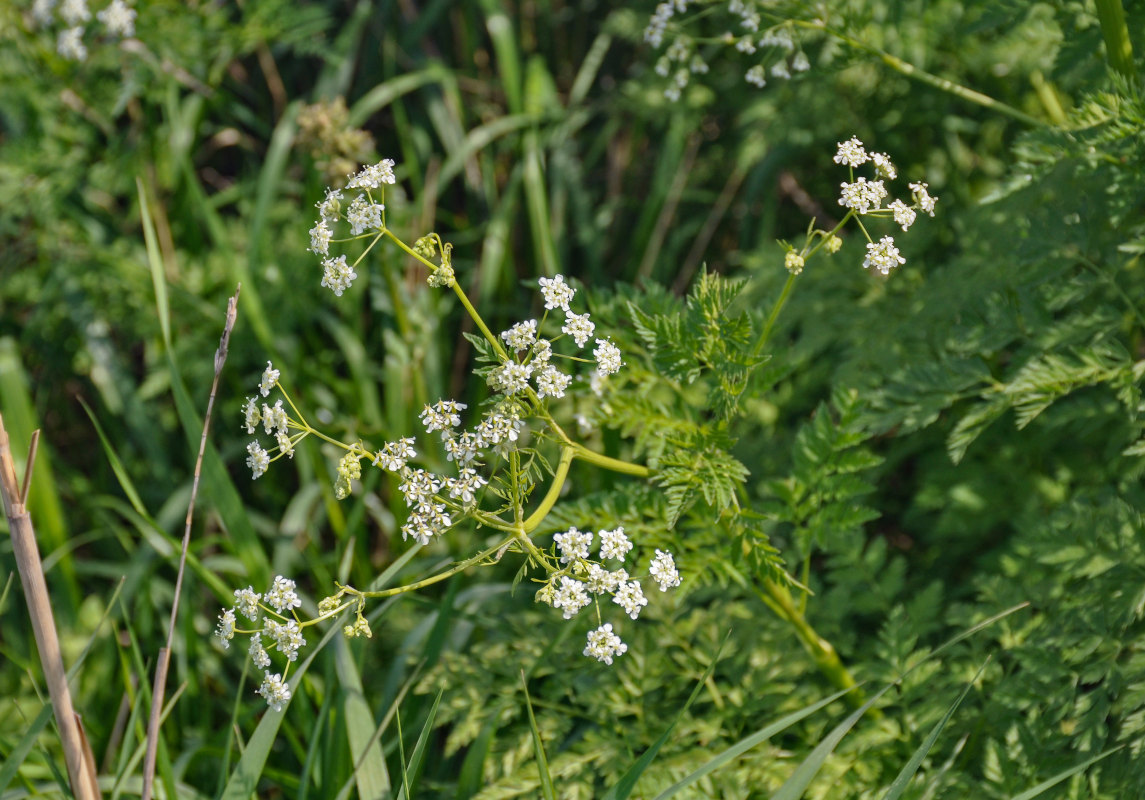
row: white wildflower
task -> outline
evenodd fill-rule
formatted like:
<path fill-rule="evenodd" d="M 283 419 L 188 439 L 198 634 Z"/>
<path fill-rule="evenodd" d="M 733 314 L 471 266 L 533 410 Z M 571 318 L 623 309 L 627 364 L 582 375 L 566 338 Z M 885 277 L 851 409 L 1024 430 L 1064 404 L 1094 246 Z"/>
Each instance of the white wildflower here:
<path fill-rule="evenodd" d="M 563 609 L 563 619 L 570 619 L 579 612 L 579 610 L 590 603 L 590 598 L 585 589 L 585 584 L 563 575 L 560 580 L 560 588 L 554 591 L 552 597 L 552 607 Z"/>
<path fill-rule="evenodd" d="M 280 371 L 273 368 L 272 362 L 268 361 L 268 365 L 262 376 L 259 386 L 259 389 L 263 397 L 269 396 L 270 392 L 278 381 L 280 376 Z"/>
<path fill-rule="evenodd" d="M 224 650 L 229 648 L 230 640 L 234 637 L 236 620 L 234 609 L 225 609 L 218 619 L 218 625 L 215 634 Z"/>
<path fill-rule="evenodd" d="M 59 7 L 59 14 L 64 23 L 70 26 L 75 26 L 82 22 L 88 22 L 91 18 L 91 13 L 87 6 L 86 0 L 63 0 Z"/>
<path fill-rule="evenodd" d="M 246 429 L 246 433 L 251 434 L 255 432 L 257 426 L 261 420 L 260 414 L 255 397 L 249 397 L 243 409 L 245 418 L 244 423 Z"/>
<path fill-rule="evenodd" d="M 565 282 L 563 276 L 558 274 L 553 278 L 540 278 L 539 282 L 546 309 L 560 308 L 567 311 L 570 303 L 575 294 L 575 290 Z"/>
<path fill-rule="evenodd" d="M 562 327 L 562 332 L 572 336 L 578 348 L 582 348 L 593 334 L 595 329 L 595 324 L 591 321 L 588 313 L 578 315 L 570 311 L 566 311 L 566 321 Z"/>
<path fill-rule="evenodd" d="M 263 404 L 261 415 L 265 433 L 269 435 L 276 430 L 281 433 L 285 433 L 288 429 L 288 416 L 282 404 L 282 399 L 276 401 L 274 408 L 265 403 Z"/>
<path fill-rule="evenodd" d="M 933 217 L 935 205 L 938 198 L 928 195 L 928 183 L 910 183 L 909 186 L 912 192 L 912 198 L 919 206 L 922 211 Z"/>
<path fill-rule="evenodd" d="M 137 12 L 129 7 L 123 0 L 114 0 L 103 10 L 97 13 L 97 17 L 105 26 L 109 35 L 126 38 L 134 35 L 134 22 Z"/>
<path fill-rule="evenodd" d="M 271 710 L 278 712 L 285 708 L 291 697 L 290 687 L 282 680 L 281 674 L 266 674 L 262 683 L 256 693 L 262 696 L 266 701 Z"/>
<path fill-rule="evenodd" d="M 581 532 L 575 526 L 563 533 L 559 533 L 554 536 L 554 542 L 557 546 L 561 554 L 561 563 L 567 563 L 588 558 L 594 535 L 591 531 Z"/>
<path fill-rule="evenodd" d="M 371 203 L 364 194 L 360 194 L 354 198 L 346 212 L 346 219 L 351 227 L 351 234 L 357 236 L 367 230 L 382 230 L 382 213 L 384 206 L 380 204 Z"/>
<path fill-rule="evenodd" d="M 298 621 L 290 620 L 280 623 L 272 619 L 266 619 L 264 633 L 275 643 L 275 647 L 290 661 L 297 661 L 299 649 L 306 645 Z"/>
<path fill-rule="evenodd" d="M 66 59 L 77 61 L 82 61 L 86 59 L 88 51 L 82 40 L 84 32 L 83 27 L 78 26 L 60 31 L 57 40 L 57 52 Z"/>
<path fill-rule="evenodd" d="M 373 464 L 389 471 L 398 471 L 405 467 L 408 459 L 415 458 L 417 454 L 413 447 L 415 439 L 407 437 L 386 444 L 383 449 L 378 451 L 373 460 Z"/>
<path fill-rule="evenodd" d="M 791 64 L 792 71 L 801 72 L 806 71 L 811 68 L 810 62 L 806 54 L 802 50 L 793 57 Z"/>
<path fill-rule="evenodd" d="M 329 189 L 328 187 L 324 199 L 315 205 L 320 210 L 320 221 L 329 225 L 338 220 L 341 206 L 342 194 L 341 189 Z"/>
<path fill-rule="evenodd" d="M 648 605 L 648 601 L 644 596 L 641 586 L 637 581 L 632 581 L 621 584 L 614 595 L 613 602 L 621 606 L 631 619 L 636 620 L 643 607 Z"/>
<path fill-rule="evenodd" d="M 434 406 L 426 405 L 419 416 L 428 433 L 443 431 L 459 426 L 461 422 L 459 412 L 466 409 L 467 405 L 451 400 L 439 400 Z"/>
<path fill-rule="evenodd" d="M 254 664 L 257 668 L 264 669 L 271 665 L 271 661 L 270 657 L 262 643 L 260 634 L 255 633 L 251 638 L 249 649 L 249 654 Z"/>
<path fill-rule="evenodd" d="M 785 61 L 779 61 L 773 65 L 770 71 L 771 75 L 774 77 L 782 79 L 789 79 L 791 74 Z"/>
<path fill-rule="evenodd" d="M 245 589 L 235 590 L 234 593 L 236 610 L 248 619 L 252 621 L 256 620 L 260 614 L 259 603 L 262 596 L 254 591 L 252 586 Z"/>
<path fill-rule="evenodd" d="M 301 606 L 301 601 L 295 590 L 296 586 L 294 581 L 280 575 L 275 577 L 271 588 L 263 597 L 264 601 L 280 614 Z"/>
<path fill-rule="evenodd" d="M 456 462 L 460 466 L 468 465 L 479 456 L 479 439 L 476 433 L 466 431 L 456 435 L 451 431 L 445 431 L 442 437 L 443 444 L 448 460 Z"/>
<path fill-rule="evenodd" d="M 745 74 L 745 80 L 749 83 L 759 88 L 764 88 L 767 83 L 764 67 L 761 65 L 755 65 L 748 70 Z"/>
<path fill-rule="evenodd" d="M 612 665 L 614 657 L 622 655 L 627 651 L 627 645 L 614 633 L 611 623 L 607 623 L 588 633 L 586 647 L 582 654 L 590 656 L 606 664 Z"/>
<path fill-rule="evenodd" d="M 459 499 L 467 506 L 475 501 L 476 492 L 487 484 L 487 480 L 481 476 L 473 468 L 461 468 L 457 479 L 449 478 L 445 481 L 452 498 Z"/>
<path fill-rule="evenodd" d="M 34 21 L 38 26 L 45 27 L 53 24 L 53 10 L 56 4 L 56 0 L 34 0 L 31 10 L 31 14 Z"/>
<path fill-rule="evenodd" d="M 247 448 L 248 456 L 246 462 L 247 466 L 252 470 L 252 480 L 256 479 L 266 472 L 270 462 L 268 453 L 261 446 L 257 441 L 253 441 L 248 444 Z"/>
<path fill-rule="evenodd" d="M 515 352 L 529 348 L 536 340 L 537 320 L 528 320 L 513 325 L 509 330 L 503 332 L 499 335 L 506 343 L 511 351 Z"/>
<path fill-rule="evenodd" d="M 882 180 L 868 182 L 865 177 L 860 177 L 853 183 L 841 182 L 841 195 L 838 201 L 839 205 L 856 210 L 860 214 L 865 214 L 873 208 L 878 209 L 881 205 L 882 200 L 887 196 L 887 191 Z"/>
<path fill-rule="evenodd" d="M 680 586 L 680 576 L 677 570 L 671 553 L 656 549 L 656 555 L 650 566 L 650 574 L 659 585 L 661 591 L 666 592 L 668 588 Z"/>
<path fill-rule="evenodd" d="M 856 167 L 866 162 L 869 158 L 862 142 L 856 137 L 852 137 L 849 141 L 838 143 L 838 150 L 833 160 L 836 163 L 847 165 L 851 167 Z"/>
<path fill-rule="evenodd" d="M 528 381 L 533 371 L 532 365 L 507 362 L 489 374 L 488 382 L 493 389 L 509 396 L 527 391 L 529 387 Z"/>
<path fill-rule="evenodd" d="M 615 529 L 599 531 L 600 541 L 600 557 L 620 560 L 622 561 L 634 545 L 627 537 L 622 526 Z"/>
<path fill-rule="evenodd" d="M 375 165 L 365 166 L 348 181 L 347 188 L 354 189 L 358 188 L 371 189 L 377 188 L 382 184 L 394 184 L 396 180 L 393 170 L 395 163 L 392 159 L 385 159 Z"/>
<path fill-rule="evenodd" d="M 535 374 L 538 398 L 548 397 L 561 398 L 572 379 L 569 375 L 562 372 L 551 364 L 547 364 Z"/>
<path fill-rule="evenodd" d="M 890 158 L 887 154 L 881 153 L 870 153 L 870 159 L 875 167 L 877 175 L 881 178 L 889 180 L 893 180 L 897 178 L 897 170 Z"/>
<path fill-rule="evenodd" d="M 623 366 L 620 350 L 608 339 L 596 339 L 597 346 L 593 352 L 597 362 L 597 373 L 603 376 L 615 374 Z"/>
<path fill-rule="evenodd" d="M 864 269 L 874 267 L 885 276 L 894 268 L 905 263 L 905 258 L 901 257 L 892 237 L 886 235 L 877 243 L 867 243 L 867 256 L 863 263 Z"/>
<path fill-rule="evenodd" d="M 905 204 L 903 201 L 897 199 L 889 204 L 888 208 L 892 210 L 896 224 L 900 225 L 903 231 L 906 232 L 916 219 L 916 212 Z"/>
<path fill-rule="evenodd" d="M 313 228 L 309 230 L 310 242 L 309 251 L 322 256 L 327 256 L 329 252 L 329 245 L 332 237 L 332 233 L 324 219 L 320 219 Z"/>

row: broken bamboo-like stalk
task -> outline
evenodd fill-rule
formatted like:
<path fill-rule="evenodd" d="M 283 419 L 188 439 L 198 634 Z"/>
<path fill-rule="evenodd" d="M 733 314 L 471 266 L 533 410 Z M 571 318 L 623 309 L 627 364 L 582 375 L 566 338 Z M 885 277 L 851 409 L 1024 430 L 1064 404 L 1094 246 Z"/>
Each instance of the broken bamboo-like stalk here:
<path fill-rule="evenodd" d="M 13 544 L 13 550 L 61 740 L 72 790 L 77 800 L 97 800 L 101 797 L 93 761 L 87 755 L 86 741 L 73 707 L 40 556 L 30 515 L 26 507 L 39 431 L 33 435 L 23 483 L 18 482 L 8 434 L 0 414 L 0 490 Z"/>

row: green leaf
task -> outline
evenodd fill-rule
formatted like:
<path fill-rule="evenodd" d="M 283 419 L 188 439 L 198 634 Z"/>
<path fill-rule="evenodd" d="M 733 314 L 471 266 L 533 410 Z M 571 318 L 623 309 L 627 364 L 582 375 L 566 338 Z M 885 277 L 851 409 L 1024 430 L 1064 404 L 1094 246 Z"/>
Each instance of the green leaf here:
<path fill-rule="evenodd" d="M 555 790 L 540 734 L 536 721 L 528 690 L 527 680 L 523 669 L 521 673 L 522 685 L 524 690 L 529 721 L 539 774 L 542 793 L 545 800 L 556 800 Z"/>

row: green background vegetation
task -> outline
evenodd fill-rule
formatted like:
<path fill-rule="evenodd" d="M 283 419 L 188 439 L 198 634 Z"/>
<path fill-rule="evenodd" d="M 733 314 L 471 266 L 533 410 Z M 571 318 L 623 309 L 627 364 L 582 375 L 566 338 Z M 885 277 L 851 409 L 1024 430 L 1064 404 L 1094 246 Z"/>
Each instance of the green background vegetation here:
<path fill-rule="evenodd" d="M 44 431 L 30 500 L 68 665 L 87 652 L 72 686 L 109 795 L 136 793 L 153 658 L 164 641 L 187 500 L 226 299 L 242 281 L 239 316 L 218 398 L 172 665 L 158 775 L 166 796 L 207 797 L 235 790 L 239 757 L 268 747 L 245 796 L 334 798 L 341 793 L 497 798 L 543 796 L 533 735 L 539 731 L 558 798 L 601 798 L 661 735 L 700 686 L 630 796 L 652 798 L 749 734 L 833 694 L 831 681 L 759 592 L 778 562 L 812 589 L 805 616 L 870 695 L 902 678 L 822 761 L 807 797 L 881 797 L 917 751 L 923 758 L 906 798 L 1010 798 L 1116 747 L 1115 753 L 1044 791 L 1044 798 L 1145 797 L 1145 491 L 1145 263 L 1145 111 L 1140 74 L 1145 6 L 1104 2 L 849 2 L 773 5 L 777 18 L 826 19 L 838 36 L 799 29 L 813 69 L 759 91 L 742 80 L 751 59 L 711 45 L 710 72 L 670 104 L 641 34 L 653 3 L 157 2 L 138 3 L 138 48 L 96 45 L 83 65 L 57 57 L 52 33 L 29 31 L 21 4 L 0 6 L 0 407 L 19 456 L 35 427 Z M 316 199 L 347 159 L 396 158 L 400 184 L 387 193 L 387 222 L 409 241 L 432 229 L 453 243 L 457 277 L 495 330 L 537 312 L 533 279 L 562 272 L 584 286 L 595 321 L 621 344 L 629 369 L 595 448 L 677 468 L 669 490 L 578 466 L 550 528 L 625 525 L 644 546 L 671 547 L 686 582 L 676 594 L 656 595 L 611 669 L 580 656 L 585 629 L 511 587 L 518 563 L 473 572 L 374 608 L 374 639 L 323 646 L 277 731 L 254 733 L 265 710 L 236 651 L 222 652 L 209 635 L 231 589 L 289 574 L 315 603 L 339 579 L 364 587 L 389 568 L 408 581 L 474 553 L 486 540 L 464 526 L 402 563 L 402 496 L 375 470 L 349 500 L 334 500 L 332 454 L 311 441 L 252 484 L 238 414 L 269 357 L 299 400 L 343 439 L 379 442 L 415 432 L 422 403 L 450 396 L 474 406 L 483 398 L 461 309 L 393 248 L 377 255 L 342 299 L 320 288 L 318 260 L 305 250 Z M 894 157 L 905 180 L 928 180 L 939 210 L 898 240 L 908 263 L 886 281 L 865 272 L 855 228 L 837 256 L 810 261 L 769 340 L 765 365 L 741 364 L 743 330 L 757 331 L 787 278 L 776 239 L 798 240 L 812 215 L 829 228 L 843 171 L 830 158 L 851 134 Z M 63 761 L 51 726 L 34 736 L 45 691 L 7 537 L 0 556 L 0 798 L 57 792 Z M 677 797 L 771 797 L 851 710 L 841 699 L 700 778 Z M 737 292 L 692 303 L 717 313 L 706 328 L 681 303 L 704 269 L 740 281 Z M 940 644 L 1020 602 L 1025 607 L 924 661 Z M 735 492 L 757 515 L 731 521 L 721 509 Z M 671 355 L 702 352 L 691 371 L 670 367 Z M 733 456 L 750 474 L 737 483 L 719 465 Z M 926 737 L 970 688 L 933 743 Z M 664 320 L 656 336 L 632 309 Z"/>

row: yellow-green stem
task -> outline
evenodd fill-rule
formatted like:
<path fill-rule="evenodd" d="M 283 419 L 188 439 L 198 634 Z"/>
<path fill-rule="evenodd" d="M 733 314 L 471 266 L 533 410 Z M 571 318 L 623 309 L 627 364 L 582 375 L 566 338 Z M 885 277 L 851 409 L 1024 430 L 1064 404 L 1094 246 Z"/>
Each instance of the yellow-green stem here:
<path fill-rule="evenodd" d="M 1096 0 L 1096 7 L 1107 51 L 1107 58 L 1111 67 L 1127 79 L 1136 79 L 1137 71 L 1133 58 L 1132 47 L 1123 6 L 1120 0 Z"/>
<path fill-rule="evenodd" d="M 518 535 L 514 534 L 491 547 L 449 569 L 425 579 L 409 584 L 384 590 L 359 592 L 354 590 L 357 595 L 366 598 L 378 599 L 418 590 L 447 579 L 492 556 L 516 539 Z"/>
<path fill-rule="evenodd" d="M 643 478 L 651 477 L 652 472 L 647 466 L 625 461 L 600 454 L 586 448 L 582 445 L 573 443 L 571 448 L 575 457 L 611 471 Z"/>
<path fill-rule="evenodd" d="M 570 447 L 563 447 L 558 465 L 553 477 L 552 483 L 548 491 L 537 508 L 523 523 L 523 533 L 528 533 L 536 529 L 551 510 L 558 498 L 565 482 L 570 465 L 574 456 L 574 450 Z"/>

